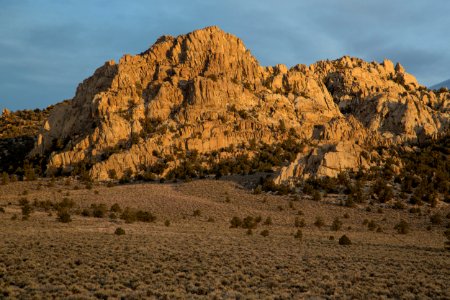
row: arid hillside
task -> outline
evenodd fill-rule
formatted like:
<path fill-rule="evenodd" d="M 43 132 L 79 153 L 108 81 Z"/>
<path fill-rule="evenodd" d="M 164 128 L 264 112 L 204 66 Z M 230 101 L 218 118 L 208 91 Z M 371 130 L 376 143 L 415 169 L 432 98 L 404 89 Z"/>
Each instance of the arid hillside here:
<path fill-rule="evenodd" d="M 270 299 L 337 298 L 341 299 L 380 298 L 410 299 L 415 298 L 445 299 L 450 297 L 450 252 L 444 249 L 444 232 L 450 221 L 450 208 L 442 203 L 436 208 L 424 205 L 418 208 L 392 207 L 367 200 L 350 207 L 340 205 L 346 196 L 329 193 L 319 200 L 307 195 L 285 196 L 252 192 L 245 187 L 252 180 L 251 176 L 234 176 L 216 180 L 198 180 L 190 182 L 166 184 L 152 183 L 113 186 L 85 183 L 70 179 L 48 179 L 29 182 L 14 182 L 1 186 L 0 191 L 0 298 L 59 298 L 74 299 L 97 298 L 201 299 L 258 298 Z"/>

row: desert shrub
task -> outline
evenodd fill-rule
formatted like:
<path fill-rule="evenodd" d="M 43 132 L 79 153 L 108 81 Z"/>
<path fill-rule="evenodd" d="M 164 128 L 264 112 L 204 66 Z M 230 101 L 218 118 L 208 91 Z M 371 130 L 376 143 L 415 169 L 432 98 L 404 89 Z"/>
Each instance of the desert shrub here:
<path fill-rule="evenodd" d="M 443 220 L 442 216 L 439 212 L 437 213 L 436 213 L 430 216 L 430 222 L 434 225 L 438 225 L 442 224 Z"/>
<path fill-rule="evenodd" d="M 294 226 L 297 227 L 305 227 L 306 225 L 306 223 L 304 219 L 302 218 L 303 219 L 299 219 L 297 216 L 294 221 Z"/>
<path fill-rule="evenodd" d="M 109 214 L 109 218 L 112 220 L 116 220 L 117 218 L 117 217 L 116 213 L 112 212 Z"/>
<path fill-rule="evenodd" d="M 315 201 L 321 201 L 322 197 L 321 193 L 319 191 L 315 190 L 314 191 L 312 197 L 314 198 L 311 198 Z"/>
<path fill-rule="evenodd" d="M 264 222 L 263 224 L 268 226 L 273 224 L 272 219 L 269 215 Z"/>
<path fill-rule="evenodd" d="M 207 220 L 207 222 L 208 222 L 212 223 L 216 221 L 215 220 L 213 217 L 209 217 Z"/>
<path fill-rule="evenodd" d="M 17 214 L 13 214 L 11 218 L 11 220 L 17 220 Z"/>
<path fill-rule="evenodd" d="M 257 195 L 262 193 L 262 187 L 263 186 L 259 185 L 253 190 L 253 194 Z"/>
<path fill-rule="evenodd" d="M 346 213 L 342 216 L 346 219 L 349 219 L 350 217 L 351 216 L 347 213 Z"/>
<path fill-rule="evenodd" d="M 253 235 L 253 232 L 251 228 L 248 228 L 246 232 L 247 235 Z"/>
<path fill-rule="evenodd" d="M 8 173 L 4 172 L 2 173 L 2 177 L 1 184 L 3 185 L 7 185 L 10 181 L 10 179 Z"/>
<path fill-rule="evenodd" d="M 301 230 L 300 229 L 294 234 L 294 238 L 302 240 L 301 239 L 303 238 L 303 234 Z"/>
<path fill-rule="evenodd" d="M 393 209 L 397 209 L 401 210 L 405 209 L 406 205 L 405 207 L 405 204 L 398 200 L 394 203 L 393 208 Z"/>
<path fill-rule="evenodd" d="M 120 216 L 120 218 L 126 222 L 127 223 L 132 223 L 136 221 L 137 221 L 136 215 L 134 211 L 133 211 L 128 207 L 126 208 L 125 208 Z"/>
<path fill-rule="evenodd" d="M 253 217 L 249 216 L 248 216 L 244 218 L 242 223 L 242 227 L 248 229 L 253 229 L 257 227 L 257 223 Z"/>
<path fill-rule="evenodd" d="M 421 209 L 420 208 L 412 207 L 414 208 L 410 208 L 409 212 L 414 214 L 415 213 L 419 214 L 420 212 L 421 214 Z"/>
<path fill-rule="evenodd" d="M 125 235 L 125 230 L 123 228 L 119 227 L 117 228 L 116 229 L 114 233 L 116 235 Z"/>
<path fill-rule="evenodd" d="M 325 223 L 322 217 L 321 216 L 317 216 L 315 221 L 314 224 L 316 227 L 320 228 L 325 225 Z"/>
<path fill-rule="evenodd" d="M 339 241 L 339 245 L 351 245 L 352 243 L 349 237 L 344 234 L 344 235 L 340 237 L 338 243 Z"/>
<path fill-rule="evenodd" d="M 106 215 L 108 210 L 106 205 L 102 203 L 100 204 L 91 204 L 92 216 L 98 218 L 104 218 Z"/>
<path fill-rule="evenodd" d="M 259 215 L 255 217 L 255 221 L 256 223 L 260 223 L 262 221 L 262 217 Z"/>
<path fill-rule="evenodd" d="M 156 216 L 154 216 L 151 212 L 139 210 L 136 213 L 136 217 L 137 221 L 144 222 L 153 222 L 156 220 Z"/>
<path fill-rule="evenodd" d="M 169 227 L 171 223 L 170 220 L 165 220 L 164 225 L 167 227 Z"/>
<path fill-rule="evenodd" d="M 84 217 L 90 217 L 91 215 L 91 211 L 89 209 L 85 208 L 81 211 L 81 215 Z"/>
<path fill-rule="evenodd" d="M 32 206 L 30 205 L 28 201 L 26 203 L 21 206 L 22 218 L 22 220 L 28 220 L 33 210 Z"/>
<path fill-rule="evenodd" d="M 60 202 L 55 205 L 55 207 L 57 210 L 60 209 L 70 209 L 74 207 L 75 206 L 75 202 L 72 200 L 66 197 L 60 201 Z"/>
<path fill-rule="evenodd" d="M 201 216 L 201 211 L 198 209 L 197 209 L 193 211 L 193 215 L 194 217 Z"/>
<path fill-rule="evenodd" d="M 369 221 L 367 225 L 369 230 L 372 231 L 373 231 L 379 226 L 375 223 L 376 222 L 372 220 L 370 221 Z"/>
<path fill-rule="evenodd" d="M 269 235 L 269 231 L 266 229 L 262 231 L 261 232 L 260 234 L 264 237 L 267 237 Z"/>
<path fill-rule="evenodd" d="M 352 194 L 348 194 L 346 199 L 344 203 L 344 206 L 349 207 L 354 207 L 356 205 L 354 199 L 354 198 Z"/>
<path fill-rule="evenodd" d="M 238 217 L 234 216 L 230 221 L 230 228 L 237 228 L 241 226 L 242 224 L 242 219 L 241 219 Z"/>
<path fill-rule="evenodd" d="M 397 224 L 395 225 L 394 229 L 400 234 L 407 234 L 409 232 L 410 228 L 409 224 L 404 220 L 402 220 Z"/>
<path fill-rule="evenodd" d="M 68 223 L 72 221 L 71 216 L 67 210 L 59 210 L 57 214 L 57 221 L 64 223 Z"/>
<path fill-rule="evenodd" d="M 5 209 L 2 207 L 0 207 L 0 213 L 5 213 Z"/>
<path fill-rule="evenodd" d="M 444 245 L 445 249 L 449 250 L 450 252 L 450 229 L 447 229 L 444 233 L 444 235 L 447 239 L 448 240 L 444 242 Z"/>
<path fill-rule="evenodd" d="M 111 212 L 120 213 L 122 210 L 119 204 L 118 203 L 114 203 L 110 208 L 110 210 Z"/>
<path fill-rule="evenodd" d="M 343 224 L 341 220 L 340 219 L 336 217 L 333 221 L 332 225 L 331 226 L 331 230 L 336 231 L 340 230 Z"/>

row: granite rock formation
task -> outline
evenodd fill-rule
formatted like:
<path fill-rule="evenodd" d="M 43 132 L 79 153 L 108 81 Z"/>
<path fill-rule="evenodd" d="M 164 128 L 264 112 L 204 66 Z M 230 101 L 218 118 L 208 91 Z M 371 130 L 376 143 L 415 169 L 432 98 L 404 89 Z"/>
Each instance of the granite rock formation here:
<path fill-rule="evenodd" d="M 297 65 L 291 68 L 281 65 L 262 67 L 240 39 L 214 26 L 176 37 L 162 36 L 148 50 L 135 56 L 124 55 L 118 63 L 109 60 L 91 76 L 80 84 L 73 99 L 55 106 L 39 135 L 31 156 L 49 155 L 47 173 L 61 172 L 70 173 L 81 164 L 87 166 L 91 178 L 105 181 L 113 174 L 119 178 L 126 173 L 135 175 L 163 160 L 168 161 L 163 174 L 176 165 L 182 153 L 196 152 L 203 156 L 226 157 L 234 154 L 230 149 L 251 155 L 256 151 L 250 144 L 275 144 L 290 137 L 308 144 L 291 164 L 283 167 L 276 181 L 280 183 L 297 176 L 334 176 L 344 169 L 368 168 L 372 162 L 369 148 L 380 144 L 405 143 L 428 137 L 435 137 L 449 131 L 450 94 L 433 92 L 423 86 L 399 64 L 386 60 L 381 63 L 369 62 L 346 56 L 333 61 L 320 61 L 309 66 Z"/>

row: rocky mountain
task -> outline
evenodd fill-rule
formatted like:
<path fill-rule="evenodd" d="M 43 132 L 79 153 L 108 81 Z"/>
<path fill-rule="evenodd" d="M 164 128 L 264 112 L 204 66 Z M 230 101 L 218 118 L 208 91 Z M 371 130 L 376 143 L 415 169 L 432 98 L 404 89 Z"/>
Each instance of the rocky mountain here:
<path fill-rule="evenodd" d="M 448 134 L 450 115 L 450 92 L 432 92 L 423 86 L 399 64 L 386 60 L 381 63 L 369 62 L 346 56 L 333 61 L 320 61 L 309 66 L 299 65 L 288 68 L 283 65 L 262 67 L 240 39 L 214 26 L 176 37 L 164 36 L 158 39 L 151 48 L 138 55 L 124 55 L 119 62 L 108 61 L 79 85 L 74 99 L 55 106 L 40 132 L 30 157 L 43 156 L 48 157 L 47 173 L 75 173 L 84 171 L 97 180 L 148 175 L 156 177 L 173 176 L 174 170 L 189 169 L 192 176 L 208 173 L 222 163 L 238 158 L 268 162 L 268 167 L 283 166 L 275 182 L 281 183 L 296 177 L 319 175 L 336 176 L 341 170 L 367 168 L 379 161 L 379 154 L 371 149 L 378 145 L 404 145 L 423 139 Z"/>
<path fill-rule="evenodd" d="M 431 86 L 430 89 L 435 90 L 442 89 L 440 88 L 445 88 L 450 89 L 450 79 L 445 81 L 444 81 L 435 85 Z"/>

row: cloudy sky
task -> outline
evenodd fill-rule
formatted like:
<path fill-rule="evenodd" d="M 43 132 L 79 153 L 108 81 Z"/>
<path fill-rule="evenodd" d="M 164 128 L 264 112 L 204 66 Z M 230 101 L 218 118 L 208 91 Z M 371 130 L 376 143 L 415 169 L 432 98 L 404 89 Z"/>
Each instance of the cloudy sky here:
<path fill-rule="evenodd" d="M 401 62 L 409 72 L 415 75 L 422 84 L 431 85 L 450 78 L 450 0 L 236 0 L 213 1 L 209 0 L 129 0 L 0 0 L 0 108 L 20 109 L 42 107 L 73 97 L 78 84 L 106 61 L 112 59 L 118 60 L 125 53 L 136 54 L 148 49 L 158 37 L 165 34 L 178 35 L 211 25 L 217 25 L 226 31 L 240 37 L 263 66 L 281 63 L 291 66 L 298 63 L 309 64 L 322 59 L 334 59 L 346 55 L 356 56 L 369 61 L 380 61 L 386 58 Z"/>

